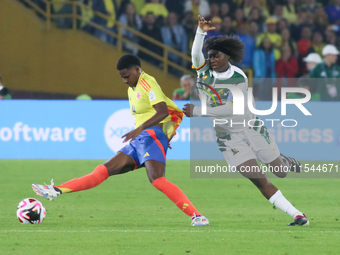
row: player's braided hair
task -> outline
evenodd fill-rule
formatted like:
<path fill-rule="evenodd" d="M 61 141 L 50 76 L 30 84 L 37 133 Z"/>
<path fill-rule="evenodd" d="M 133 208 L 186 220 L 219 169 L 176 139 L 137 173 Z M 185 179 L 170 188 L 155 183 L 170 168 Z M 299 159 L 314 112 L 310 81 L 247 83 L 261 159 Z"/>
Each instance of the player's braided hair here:
<path fill-rule="evenodd" d="M 121 70 L 126 69 L 137 66 L 141 67 L 141 64 L 139 58 L 132 54 L 127 54 L 123 56 L 122 56 L 119 60 L 117 64 L 117 70 Z"/>
<path fill-rule="evenodd" d="M 230 36 L 224 35 L 222 36 L 213 36 L 207 39 L 204 44 L 204 49 L 206 53 L 211 49 L 217 50 L 222 52 L 229 56 L 234 63 L 238 63 L 242 61 L 244 57 L 244 51 L 245 47 L 244 43 L 240 40 L 238 36 L 232 35 Z"/>

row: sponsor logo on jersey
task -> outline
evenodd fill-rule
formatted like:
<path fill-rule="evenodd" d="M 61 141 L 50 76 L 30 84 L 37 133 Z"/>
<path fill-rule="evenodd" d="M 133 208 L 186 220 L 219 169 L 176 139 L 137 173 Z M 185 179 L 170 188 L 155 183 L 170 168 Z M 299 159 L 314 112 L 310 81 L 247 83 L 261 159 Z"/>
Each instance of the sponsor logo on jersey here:
<path fill-rule="evenodd" d="M 150 91 L 149 96 L 149 100 L 152 101 L 157 99 L 154 91 Z"/>
<path fill-rule="evenodd" d="M 146 152 L 144 156 L 145 157 L 150 156 L 148 152 Z"/>

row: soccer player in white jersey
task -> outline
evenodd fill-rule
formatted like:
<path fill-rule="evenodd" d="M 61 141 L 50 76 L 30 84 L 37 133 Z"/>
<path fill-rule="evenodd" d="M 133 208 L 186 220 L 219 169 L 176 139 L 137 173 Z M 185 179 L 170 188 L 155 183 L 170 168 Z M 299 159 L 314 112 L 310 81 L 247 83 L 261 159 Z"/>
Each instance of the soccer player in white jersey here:
<path fill-rule="evenodd" d="M 199 16 L 198 26 L 192 49 L 192 58 L 193 66 L 197 71 L 200 82 L 196 83 L 199 89 L 209 92 L 212 96 L 217 89 L 220 97 L 207 99 L 205 117 L 210 117 L 214 123 L 219 148 L 222 152 L 229 166 L 235 168 L 245 177 L 252 181 L 260 191 L 270 202 L 283 211 L 293 217 L 294 221 L 289 226 L 299 225 L 308 226 L 309 222 L 305 215 L 293 206 L 273 184 L 268 179 L 264 173 L 260 170 L 256 158 L 267 165 L 269 169 L 282 169 L 279 171 L 273 171 L 274 174 L 282 178 L 286 176 L 289 168 L 290 171 L 301 172 L 302 165 L 295 159 L 281 155 L 278 147 L 264 126 L 258 123 L 264 123 L 252 113 L 249 110 L 246 104 L 247 100 L 248 80 L 243 71 L 229 62 L 231 60 L 236 63 L 243 59 L 244 45 L 238 37 L 232 36 L 225 36 L 211 37 L 204 43 L 204 39 L 207 32 L 214 29 L 209 22 Z M 217 88 L 217 84 L 232 84 L 238 87 L 244 95 L 245 115 L 233 115 L 233 96 L 230 90 Z M 183 110 L 187 117 L 202 116 L 202 109 L 192 104 L 186 104 Z M 248 125 L 230 125 L 231 121 L 235 123 L 248 123 L 248 120 L 255 120 L 250 128 Z M 204 48 L 208 55 L 208 60 L 205 60 L 202 50 L 204 44 Z M 229 120 L 228 123 L 215 121 L 222 118 Z M 217 105 L 215 101 L 220 101 L 222 105 Z"/>

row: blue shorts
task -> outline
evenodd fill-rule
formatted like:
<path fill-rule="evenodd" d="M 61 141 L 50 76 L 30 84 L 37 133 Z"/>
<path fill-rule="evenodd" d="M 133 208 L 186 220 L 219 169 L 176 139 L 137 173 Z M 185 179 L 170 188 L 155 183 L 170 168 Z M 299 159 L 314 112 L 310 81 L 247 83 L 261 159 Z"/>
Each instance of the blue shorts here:
<path fill-rule="evenodd" d="M 168 145 L 168 140 L 161 127 L 153 126 L 153 127 L 146 129 L 129 144 L 122 148 L 119 152 L 121 152 L 132 157 L 135 163 L 135 169 L 143 167 L 146 160 L 153 160 L 161 162 L 165 164 L 166 162 L 166 156 Z"/>

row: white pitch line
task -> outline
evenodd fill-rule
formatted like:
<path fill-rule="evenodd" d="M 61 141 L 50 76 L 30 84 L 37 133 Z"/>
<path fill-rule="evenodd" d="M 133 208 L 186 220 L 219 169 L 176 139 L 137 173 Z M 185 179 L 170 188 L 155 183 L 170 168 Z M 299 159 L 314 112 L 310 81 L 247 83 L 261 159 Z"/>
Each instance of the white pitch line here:
<path fill-rule="evenodd" d="M 28 232 L 57 233 L 61 232 L 62 233 L 86 233 L 93 232 L 91 233 L 98 232 L 117 232 L 128 233 L 126 232 L 137 233 L 142 232 L 149 233 L 147 232 L 154 233 L 192 233 L 199 232 L 206 233 L 213 232 L 213 233 L 217 232 L 240 233 L 302 233 L 300 232 L 307 233 L 333 233 L 340 234 L 340 231 L 321 231 L 315 230 L 317 231 L 295 230 L 230 230 L 226 229 L 214 230 L 215 229 L 209 230 L 208 227 L 204 227 L 207 229 L 197 230 L 126 230 L 118 229 L 96 230 L 14 230 L 16 229 L 10 230 L 0 230 L 0 233 L 19 232 Z"/>
<path fill-rule="evenodd" d="M 204 227 L 207 228 L 207 229 L 203 230 L 152 230 L 120 230 L 116 229 L 106 230 L 99 230 L 99 232 L 144 232 L 163 233 L 170 232 L 189 233 L 200 232 L 204 233 L 215 232 L 219 232 L 240 233 L 299 233 L 303 232 L 308 233 L 339 233 L 340 235 L 340 231 L 316 231 L 296 230 L 297 231 L 289 230 L 277 230 L 279 231 L 273 230 L 230 230 L 226 229 L 214 230 L 210 230 L 208 229 L 210 227 Z"/>

